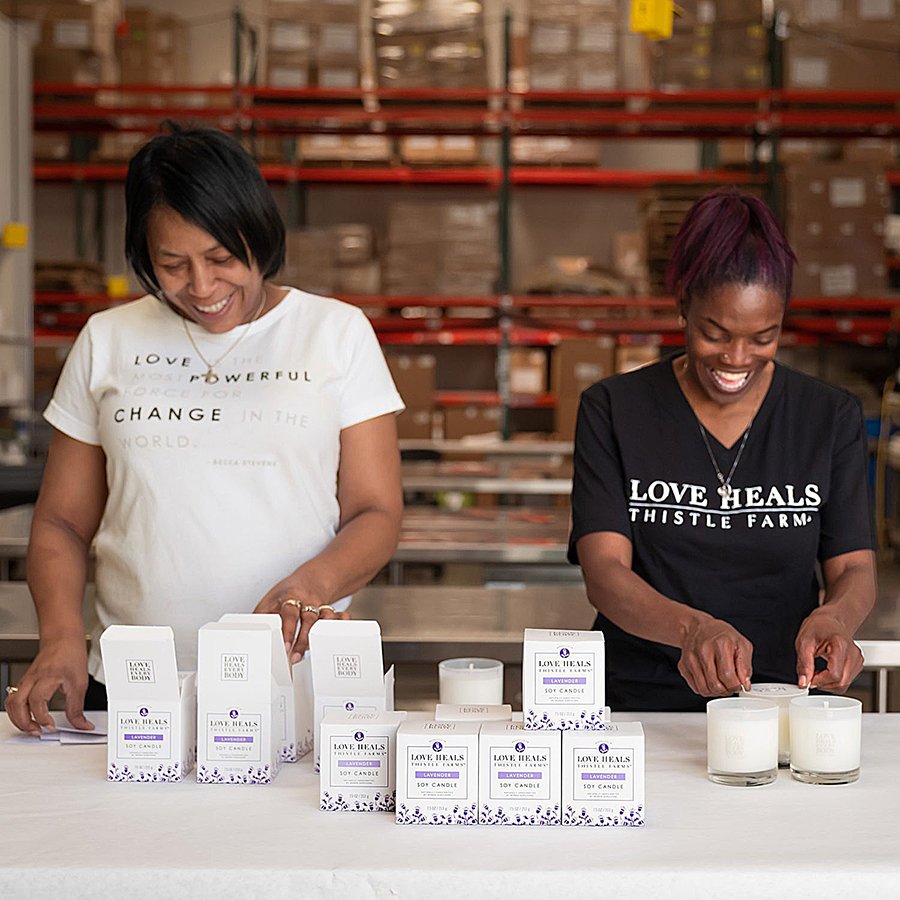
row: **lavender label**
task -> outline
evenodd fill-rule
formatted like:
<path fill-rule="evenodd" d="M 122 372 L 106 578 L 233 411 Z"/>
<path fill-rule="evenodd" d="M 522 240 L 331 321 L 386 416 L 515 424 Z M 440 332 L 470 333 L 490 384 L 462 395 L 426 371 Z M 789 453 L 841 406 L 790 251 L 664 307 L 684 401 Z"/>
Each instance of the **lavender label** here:
<path fill-rule="evenodd" d="M 490 754 L 490 800 L 522 800 L 526 801 L 549 800 L 551 795 L 550 772 L 550 747 L 529 746 L 524 742 L 518 740 L 512 748 L 502 747 L 492 747 Z"/>
<path fill-rule="evenodd" d="M 208 762 L 261 762 L 262 742 L 262 716 L 258 714 L 243 714 L 234 708 L 221 713 L 208 713 L 206 719 L 206 757 Z"/>
<path fill-rule="evenodd" d="M 146 706 L 134 711 L 119 711 L 116 723 L 116 739 L 117 755 L 119 759 L 170 759 L 172 755 L 171 727 L 171 713 L 167 712 L 160 713 L 152 711 Z"/>
<path fill-rule="evenodd" d="M 331 737 L 328 750 L 331 762 L 330 773 L 330 784 L 332 788 L 347 787 L 387 787 L 389 783 L 389 739 L 382 735 L 368 735 L 360 730 L 351 734 Z"/>
<path fill-rule="evenodd" d="M 460 799 L 465 800 L 468 796 L 468 761 L 469 751 L 467 747 L 445 745 L 442 741 L 436 740 L 429 745 L 407 747 L 406 771 L 407 785 L 406 797 L 411 800 L 440 799 Z"/>
<path fill-rule="evenodd" d="M 582 801 L 619 802 L 629 802 L 634 800 L 634 749 L 629 747 L 611 746 L 602 740 L 594 747 L 582 747 L 573 749 L 573 799 Z"/>
<path fill-rule="evenodd" d="M 536 705 L 569 705 L 590 706 L 595 704 L 595 654 L 591 652 L 578 652 L 566 646 L 551 652 L 538 652 L 534 654 L 534 701 Z"/>

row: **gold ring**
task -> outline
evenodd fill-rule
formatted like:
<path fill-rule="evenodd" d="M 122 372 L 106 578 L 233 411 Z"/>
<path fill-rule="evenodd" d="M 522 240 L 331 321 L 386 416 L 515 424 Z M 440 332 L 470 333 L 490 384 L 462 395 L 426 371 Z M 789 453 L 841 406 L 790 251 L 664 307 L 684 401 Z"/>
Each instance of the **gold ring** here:
<path fill-rule="evenodd" d="M 321 610 L 329 610 L 332 614 L 337 614 L 337 612 L 332 605 L 328 604 L 323 604 L 318 608 L 321 613 Z"/>
<path fill-rule="evenodd" d="M 301 603 L 297 600 L 293 598 L 289 598 L 281 602 L 281 606 L 293 606 L 301 610 Z"/>
<path fill-rule="evenodd" d="M 18 687 L 12 686 L 7 686 L 6 689 L 6 694 L 8 695 L 19 692 L 18 691 Z"/>
<path fill-rule="evenodd" d="M 320 608 L 312 605 L 303 605 L 300 609 L 301 613 L 314 613 L 318 616 L 320 613 Z"/>

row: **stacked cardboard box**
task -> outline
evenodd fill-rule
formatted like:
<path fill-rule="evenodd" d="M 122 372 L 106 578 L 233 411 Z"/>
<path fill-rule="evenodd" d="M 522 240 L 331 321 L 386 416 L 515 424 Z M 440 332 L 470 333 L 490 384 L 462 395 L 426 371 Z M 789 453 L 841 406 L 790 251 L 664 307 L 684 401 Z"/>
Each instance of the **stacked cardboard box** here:
<path fill-rule="evenodd" d="M 671 255 L 671 244 L 686 214 L 695 201 L 708 192 L 709 186 L 681 186 L 670 185 L 657 187 L 643 198 L 642 209 L 646 239 L 647 269 L 650 292 L 654 294 L 665 294 L 665 271 Z"/>
<path fill-rule="evenodd" d="M 793 287 L 795 296 L 861 296 L 882 294 L 887 287 L 884 248 L 884 219 L 889 210 L 889 193 L 882 166 L 861 162 L 797 163 L 786 168 L 787 203 L 787 235 L 799 259 Z"/>
<path fill-rule="evenodd" d="M 312 86 L 335 89 L 352 89 L 360 84 L 360 8 L 358 0 L 327 0 L 323 2 L 305 2 L 301 0 L 270 0 L 267 4 L 267 53 L 266 60 L 267 84 L 272 87 L 302 89 Z"/>
<path fill-rule="evenodd" d="M 409 88 L 432 87 L 467 89 L 485 87 L 487 83 L 485 52 L 484 17 L 481 3 L 464 0 L 411 0 L 402 4 L 391 0 L 372 0 L 372 13 L 376 73 L 378 84 L 383 87 Z"/>
<path fill-rule="evenodd" d="M 495 202 L 394 201 L 389 207 L 387 237 L 388 244 L 384 259 L 384 290 L 393 295 L 439 294 L 448 296 L 487 295 L 493 292 L 499 271 L 499 261 L 496 247 L 497 207 Z"/>
<path fill-rule="evenodd" d="M 466 405 L 461 407 L 447 407 L 443 413 L 443 437 L 448 440 L 454 440 L 473 435 L 499 435 L 501 424 L 501 411 L 499 407 L 493 406 Z"/>
<path fill-rule="evenodd" d="M 438 165 L 464 165 L 477 163 L 480 159 L 481 148 L 479 139 L 470 135 L 412 135 L 399 138 L 399 154 L 402 162 L 417 166 Z"/>
<path fill-rule="evenodd" d="M 35 81 L 83 84 L 115 83 L 119 78 L 115 50 L 115 30 L 122 16 L 122 0 L 96 0 L 89 4 L 66 0 L 43 2 L 39 0 L 0 0 L 0 14 L 31 23 L 35 41 L 33 56 L 33 77 Z"/>
<path fill-rule="evenodd" d="M 116 42 L 116 48 L 122 84 L 136 83 L 165 85 L 184 84 L 187 80 L 187 31 L 183 21 L 176 16 L 162 14 L 151 9 L 129 7 L 125 14 L 126 29 L 121 30 Z"/>
<path fill-rule="evenodd" d="M 678 3 L 685 13 L 675 19 L 672 38 L 653 45 L 653 79 L 657 87 L 670 90 L 715 89 L 744 89 L 763 88 L 768 84 L 767 51 L 767 37 L 762 14 L 762 0 L 688 0 Z"/>
<path fill-rule="evenodd" d="M 398 437 L 402 438 L 421 439 L 428 439 L 432 437 L 432 422 L 434 407 L 435 375 L 436 363 L 435 357 L 430 354 L 387 354 L 386 358 L 395 384 L 407 408 L 397 418 Z"/>
<path fill-rule="evenodd" d="M 602 143 L 599 139 L 559 136 L 518 136 L 511 139 L 511 162 L 515 165 L 570 165 L 597 166 L 601 163 Z"/>
<path fill-rule="evenodd" d="M 285 283 L 313 293 L 331 295 L 336 293 L 357 294 L 378 294 L 381 286 L 380 267 L 376 254 L 372 229 L 367 224 L 347 223 L 324 228 L 289 230 L 286 235 L 286 260 L 280 278 Z"/>
<path fill-rule="evenodd" d="M 582 392 L 599 380 L 613 374 L 615 361 L 615 343 L 613 338 L 605 336 L 597 338 L 584 338 L 564 339 L 553 349 L 551 387 L 556 399 L 554 417 L 554 431 L 559 439 L 573 440 L 578 408 Z"/>
<path fill-rule="evenodd" d="M 785 87 L 792 89 L 871 90 L 900 91 L 900 55 L 897 51 L 900 29 L 896 0 L 780 0 L 780 6 L 788 21 L 788 36 L 785 47 Z"/>
<path fill-rule="evenodd" d="M 617 89 L 619 82 L 619 48 L 618 33 L 621 13 L 615 0 L 531 0 L 529 11 L 528 60 L 529 70 L 529 85 L 532 90 L 564 91 L 569 90 L 602 91 Z"/>

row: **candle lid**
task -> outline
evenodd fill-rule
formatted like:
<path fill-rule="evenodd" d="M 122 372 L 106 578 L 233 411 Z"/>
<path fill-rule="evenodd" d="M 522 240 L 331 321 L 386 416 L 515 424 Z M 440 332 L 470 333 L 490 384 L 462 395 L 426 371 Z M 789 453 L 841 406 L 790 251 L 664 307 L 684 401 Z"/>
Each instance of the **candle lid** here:
<path fill-rule="evenodd" d="M 784 698 L 806 696 L 808 693 L 808 688 L 801 688 L 795 684 L 773 683 L 753 683 L 750 691 L 740 690 L 740 697 L 763 699 L 771 699 L 775 700 Z"/>

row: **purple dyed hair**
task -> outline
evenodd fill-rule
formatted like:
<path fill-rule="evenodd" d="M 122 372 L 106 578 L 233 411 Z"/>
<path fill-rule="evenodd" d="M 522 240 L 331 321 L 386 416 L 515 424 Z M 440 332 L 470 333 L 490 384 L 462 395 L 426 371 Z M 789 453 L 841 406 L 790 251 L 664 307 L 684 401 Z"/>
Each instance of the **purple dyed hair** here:
<path fill-rule="evenodd" d="M 689 210 L 674 240 L 671 257 L 666 272 L 666 288 L 674 295 L 680 311 L 684 314 L 692 300 L 726 285 L 762 285 L 776 291 L 787 305 L 791 295 L 793 266 L 797 259 L 768 206 L 757 197 L 732 188 L 716 191 L 700 199 Z"/>

